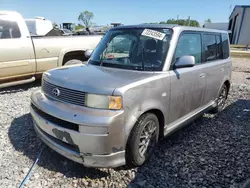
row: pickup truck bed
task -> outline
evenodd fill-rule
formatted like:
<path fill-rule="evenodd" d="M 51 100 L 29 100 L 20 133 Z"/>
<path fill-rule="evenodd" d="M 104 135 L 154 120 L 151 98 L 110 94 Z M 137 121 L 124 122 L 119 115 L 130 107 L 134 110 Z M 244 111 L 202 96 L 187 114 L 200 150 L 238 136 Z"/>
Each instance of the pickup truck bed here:
<path fill-rule="evenodd" d="M 23 18 L 19 13 L 8 11 L 0 11 L 0 88 L 13 85 L 25 83 L 34 80 L 34 78 L 40 75 L 46 70 L 65 65 L 67 61 L 75 59 L 82 61 L 82 62 L 86 60 L 85 55 L 85 50 L 94 50 L 101 39 L 103 35 L 83 36 L 59 36 L 51 37 L 53 36 L 41 37 L 31 37 L 26 24 Z"/>

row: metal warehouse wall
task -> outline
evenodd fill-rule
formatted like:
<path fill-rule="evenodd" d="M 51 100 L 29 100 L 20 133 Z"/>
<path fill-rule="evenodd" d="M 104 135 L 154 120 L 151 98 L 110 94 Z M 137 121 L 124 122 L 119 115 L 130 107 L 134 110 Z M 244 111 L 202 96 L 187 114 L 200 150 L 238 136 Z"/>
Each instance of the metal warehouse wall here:
<path fill-rule="evenodd" d="M 230 20 L 233 19 L 232 27 L 232 29 L 235 21 L 235 17 L 238 13 L 238 17 L 236 21 L 235 26 L 233 37 L 232 43 L 235 44 L 237 43 L 238 36 L 241 22 L 242 18 L 243 8 L 241 7 L 236 7 L 232 13 L 231 17 L 230 15 Z"/>
<path fill-rule="evenodd" d="M 243 21 L 241 30 L 238 42 L 238 44 L 250 44 L 250 8 L 245 8 L 244 20 Z"/>

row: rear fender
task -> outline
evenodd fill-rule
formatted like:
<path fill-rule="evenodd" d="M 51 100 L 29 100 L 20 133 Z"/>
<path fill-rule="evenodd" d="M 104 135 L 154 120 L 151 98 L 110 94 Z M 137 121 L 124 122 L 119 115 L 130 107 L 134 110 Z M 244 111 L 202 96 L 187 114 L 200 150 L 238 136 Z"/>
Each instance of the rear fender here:
<path fill-rule="evenodd" d="M 230 78 L 229 76 L 226 76 L 223 80 L 218 91 L 217 92 L 217 96 L 219 96 L 220 92 L 220 91 L 222 87 L 225 83 L 225 82 L 229 81 L 231 87 L 231 83 Z"/>

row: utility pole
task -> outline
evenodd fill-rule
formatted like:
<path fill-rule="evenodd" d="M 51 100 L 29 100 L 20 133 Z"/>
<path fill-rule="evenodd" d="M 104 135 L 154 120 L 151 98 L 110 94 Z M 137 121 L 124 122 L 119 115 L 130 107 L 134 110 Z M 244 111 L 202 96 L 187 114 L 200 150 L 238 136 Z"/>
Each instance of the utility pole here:
<path fill-rule="evenodd" d="M 188 26 L 190 26 L 190 15 L 188 18 Z"/>

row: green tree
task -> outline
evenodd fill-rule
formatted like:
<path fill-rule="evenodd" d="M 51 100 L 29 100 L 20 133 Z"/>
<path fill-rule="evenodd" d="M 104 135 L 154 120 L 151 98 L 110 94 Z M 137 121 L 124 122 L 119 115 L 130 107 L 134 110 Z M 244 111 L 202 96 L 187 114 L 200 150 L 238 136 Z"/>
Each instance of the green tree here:
<path fill-rule="evenodd" d="M 178 19 L 178 20 L 171 18 L 173 19 L 169 19 L 166 21 L 160 21 L 159 24 L 174 24 L 178 25 L 187 26 L 200 27 L 200 25 L 198 21 L 197 20 L 187 19 Z M 151 24 L 150 22 L 149 24 Z"/>
<path fill-rule="evenodd" d="M 196 27 L 200 27 L 200 25 L 198 21 L 194 20 L 190 20 L 190 26 Z"/>
<path fill-rule="evenodd" d="M 83 13 L 82 11 L 78 17 L 78 21 L 81 21 L 84 25 L 86 27 L 90 27 L 92 23 L 91 21 L 94 17 L 94 14 L 93 13 L 88 11 L 84 11 Z"/>
<path fill-rule="evenodd" d="M 169 24 L 176 24 L 184 26 L 190 26 L 199 27 L 200 25 L 198 21 L 197 20 L 185 19 L 181 19 L 177 20 L 173 19 L 168 19 L 166 23 Z"/>
<path fill-rule="evenodd" d="M 75 26 L 75 30 L 79 30 L 85 28 L 83 25 L 79 24 Z"/>
<path fill-rule="evenodd" d="M 177 24 L 177 21 L 174 19 L 168 19 L 166 23 L 169 24 Z"/>
<path fill-rule="evenodd" d="M 211 19 L 209 17 L 206 21 L 205 19 L 205 23 L 212 23 Z"/>

